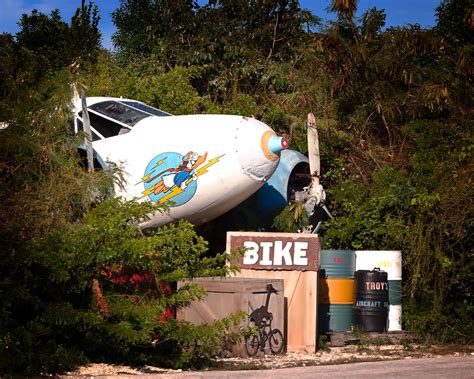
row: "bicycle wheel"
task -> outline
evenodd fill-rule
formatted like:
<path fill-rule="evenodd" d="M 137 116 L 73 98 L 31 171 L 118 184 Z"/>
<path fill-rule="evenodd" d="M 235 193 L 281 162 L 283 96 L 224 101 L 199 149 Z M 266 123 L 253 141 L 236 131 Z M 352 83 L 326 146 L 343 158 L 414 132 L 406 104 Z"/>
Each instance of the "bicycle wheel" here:
<path fill-rule="evenodd" d="M 273 354 L 278 354 L 282 352 L 284 344 L 282 332 L 278 329 L 273 329 L 270 334 L 269 337 L 269 343 L 270 349 Z"/>
<path fill-rule="evenodd" d="M 245 338 L 245 346 L 247 353 L 249 356 L 253 356 L 258 352 L 259 346 L 259 340 L 257 336 L 258 335 L 251 335 Z"/>

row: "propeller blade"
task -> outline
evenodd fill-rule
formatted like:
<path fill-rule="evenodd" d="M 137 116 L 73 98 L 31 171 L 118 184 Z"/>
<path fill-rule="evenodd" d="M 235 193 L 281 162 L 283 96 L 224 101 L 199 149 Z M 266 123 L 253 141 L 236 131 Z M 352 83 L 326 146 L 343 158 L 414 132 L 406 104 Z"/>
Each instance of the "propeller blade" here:
<path fill-rule="evenodd" d="M 313 113 L 309 113 L 307 117 L 307 132 L 308 152 L 308 156 L 310 168 L 310 173 L 314 184 L 319 186 L 320 166 L 320 162 L 319 141 L 318 132 L 316 126 L 316 122 Z"/>
<path fill-rule="evenodd" d="M 327 207 L 326 206 L 325 204 L 322 204 L 322 207 L 326 213 L 327 213 L 330 218 L 334 220 L 334 218 Z"/>

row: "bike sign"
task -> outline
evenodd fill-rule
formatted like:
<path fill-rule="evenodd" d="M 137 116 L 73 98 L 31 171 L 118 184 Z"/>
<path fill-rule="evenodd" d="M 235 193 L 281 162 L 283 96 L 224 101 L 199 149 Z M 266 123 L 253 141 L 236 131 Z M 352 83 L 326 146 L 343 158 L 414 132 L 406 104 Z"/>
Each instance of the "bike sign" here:
<path fill-rule="evenodd" d="M 310 234 L 288 233 L 267 233 L 245 232 L 228 232 L 227 237 L 228 251 L 240 249 L 245 249 L 245 253 L 237 263 L 241 268 L 263 270 L 287 270 L 310 271 L 317 271 L 319 264 L 319 239 L 316 235 Z"/>

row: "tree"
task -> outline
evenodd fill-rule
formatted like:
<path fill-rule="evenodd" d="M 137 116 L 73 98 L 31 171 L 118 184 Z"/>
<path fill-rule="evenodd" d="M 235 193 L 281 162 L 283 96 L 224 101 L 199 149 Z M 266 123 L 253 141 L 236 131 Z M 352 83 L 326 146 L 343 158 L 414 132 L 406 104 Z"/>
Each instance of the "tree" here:
<path fill-rule="evenodd" d="M 69 25 L 63 21 L 58 10 L 53 10 L 49 16 L 34 9 L 30 15 L 23 14 L 19 22 L 20 30 L 16 35 L 2 34 L 0 40 L 1 52 L 0 75 L 0 120 L 7 121 L 13 117 L 17 117 L 21 108 L 25 114 L 36 109 L 37 103 L 44 100 L 31 93 L 32 88 L 41 88 L 41 83 L 51 80 L 51 75 L 62 68 L 67 68 L 74 72 L 82 65 L 92 69 L 96 63 L 100 48 L 100 32 L 98 28 L 99 17 L 97 7 L 91 1 L 87 6 L 83 0 L 76 12 Z"/>
<path fill-rule="evenodd" d="M 331 4 L 330 10 L 333 12 L 338 12 L 339 16 L 348 20 L 350 20 L 354 17 L 357 7 L 357 1 L 355 0 L 333 0 Z"/>
<path fill-rule="evenodd" d="M 455 43 L 459 42 L 462 44 L 473 44 L 474 40 L 473 34 L 474 28 L 474 8 L 471 1 L 465 0 L 457 1 L 451 0 L 443 0 L 436 9 L 437 22 L 436 29 L 441 35 Z"/>
<path fill-rule="evenodd" d="M 101 33 L 98 27 L 100 17 L 98 14 L 98 7 L 91 0 L 87 6 L 84 0 L 82 0 L 81 5 L 76 11 L 74 16 L 72 17 L 68 35 L 68 42 L 70 50 L 68 56 L 79 63 L 90 63 L 95 64 L 101 47 Z"/>
<path fill-rule="evenodd" d="M 93 63 L 97 58 L 97 54 L 100 48 L 101 36 L 98 26 L 99 19 L 97 6 L 90 2 L 86 7 L 85 0 L 82 0 L 81 5 L 77 10 L 71 21 L 71 26 L 62 21 L 59 10 L 53 10 L 49 16 L 42 13 L 35 9 L 32 11 L 31 15 L 23 14 L 19 22 L 20 30 L 16 36 L 16 40 L 20 48 L 26 49 L 34 53 L 43 59 L 43 70 L 53 70 L 67 66 L 73 63 L 85 63 L 89 62 Z"/>
<path fill-rule="evenodd" d="M 176 63 L 176 52 L 181 52 L 192 47 L 191 40 L 196 31 L 195 14 L 196 2 L 191 0 L 181 0 L 177 1 L 161 0 L 156 1 L 144 0 L 121 0 L 120 7 L 113 12 L 112 19 L 117 29 L 112 38 L 114 45 L 123 60 L 146 58 L 153 54 L 160 57 L 165 63 L 170 60 L 169 67 Z"/>
<path fill-rule="evenodd" d="M 44 58 L 48 66 L 46 69 L 56 69 L 60 67 L 64 67 L 65 63 L 69 61 L 68 57 L 65 53 L 68 41 L 67 35 L 68 29 L 68 25 L 62 21 L 59 10 L 55 10 L 48 16 L 34 9 L 30 15 L 23 14 L 19 22 L 20 30 L 16 36 L 17 43 L 21 47 L 29 50 Z"/>
<path fill-rule="evenodd" d="M 201 6 L 189 1 L 174 2 L 172 7 L 167 1 L 123 1 L 120 8 L 115 11 L 113 18 L 118 30 L 113 39 L 122 60 L 140 59 L 152 56 L 168 71 L 177 65 L 187 66 L 194 65 L 206 68 L 207 79 L 200 83 L 208 83 L 201 91 L 213 92 L 214 98 L 223 100 L 228 97 L 237 100 L 239 90 L 246 91 L 257 86 L 265 66 L 271 61 L 284 62 L 299 48 L 306 35 L 303 29 L 304 24 L 309 22 L 308 16 L 300 10 L 298 1 L 283 0 L 275 2 L 242 0 L 244 1 L 209 1 L 207 5 Z"/>

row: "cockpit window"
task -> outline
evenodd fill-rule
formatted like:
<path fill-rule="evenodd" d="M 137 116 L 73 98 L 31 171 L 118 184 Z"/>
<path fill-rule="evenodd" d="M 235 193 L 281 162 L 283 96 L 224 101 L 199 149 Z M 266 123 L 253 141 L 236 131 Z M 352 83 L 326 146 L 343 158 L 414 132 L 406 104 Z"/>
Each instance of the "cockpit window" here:
<path fill-rule="evenodd" d="M 140 121 L 148 117 L 157 116 L 171 116 L 171 114 L 152 107 L 134 100 L 126 100 L 118 99 L 116 100 L 108 100 L 97 103 L 88 107 L 93 141 L 123 134 L 128 132 Z M 82 120 L 82 111 L 79 110 L 77 120 L 77 133 L 83 129 Z"/>
<path fill-rule="evenodd" d="M 118 135 L 123 134 L 123 130 L 128 128 L 118 123 L 93 112 L 88 112 L 90 121 L 93 141 Z M 83 129 L 82 120 L 78 119 L 78 125 L 79 129 Z M 78 114 L 82 119 L 82 110 Z"/>
<path fill-rule="evenodd" d="M 82 132 L 84 130 L 83 126 L 83 122 L 81 119 L 77 118 L 77 130 L 78 132 Z M 93 131 L 95 130 L 91 130 L 92 137 L 92 141 L 96 141 L 102 139 Z M 79 115 L 82 117 L 82 113 L 81 111 Z"/>
<path fill-rule="evenodd" d="M 145 118 L 151 116 L 150 114 L 131 107 L 116 101 L 106 101 L 94 104 L 89 107 L 90 109 L 109 117 L 127 125 L 132 127 L 133 126 L 140 121 Z"/>
<path fill-rule="evenodd" d="M 121 101 L 121 103 L 128 105 L 135 108 L 157 116 L 170 116 L 170 114 L 142 103 L 135 101 Z"/>

